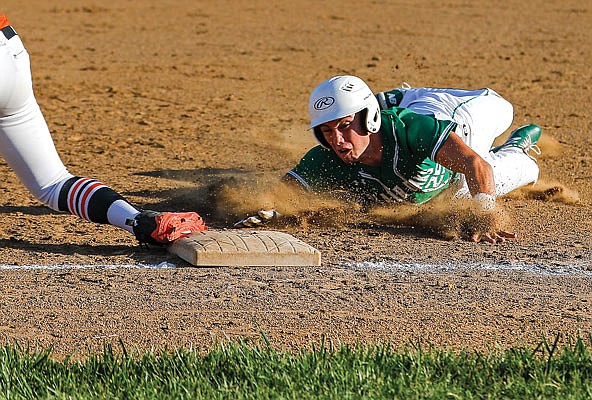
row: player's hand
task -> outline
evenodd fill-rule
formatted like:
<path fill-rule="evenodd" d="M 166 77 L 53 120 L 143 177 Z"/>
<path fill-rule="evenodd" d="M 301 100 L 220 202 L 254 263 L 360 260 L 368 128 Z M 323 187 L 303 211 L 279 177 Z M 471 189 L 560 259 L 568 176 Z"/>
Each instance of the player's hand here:
<path fill-rule="evenodd" d="M 515 233 L 504 231 L 500 231 L 498 232 L 476 232 L 471 235 L 470 240 L 472 242 L 486 242 L 494 244 L 503 242 L 507 239 L 513 239 L 517 237 Z"/>
<path fill-rule="evenodd" d="M 249 216 L 237 222 L 232 226 L 235 228 L 244 228 L 259 227 L 266 224 L 278 219 L 282 215 L 275 210 L 271 209 L 272 210 L 258 210 L 257 215 Z"/>
<path fill-rule="evenodd" d="M 472 242 L 486 242 L 494 244 L 504 242 L 508 239 L 513 239 L 518 236 L 514 233 L 506 231 L 500 228 L 502 212 L 496 205 L 496 200 L 493 195 L 484 193 L 478 193 L 473 198 L 473 202 L 472 206 L 473 214 L 471 217 L 473 221 L 468 239 Z"/>

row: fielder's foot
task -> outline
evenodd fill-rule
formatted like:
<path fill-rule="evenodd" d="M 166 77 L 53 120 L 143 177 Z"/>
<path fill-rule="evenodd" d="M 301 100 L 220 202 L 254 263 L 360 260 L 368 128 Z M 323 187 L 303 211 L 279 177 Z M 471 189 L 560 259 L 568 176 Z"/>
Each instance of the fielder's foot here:
<path fill-rule="evenodd" d="M 532 159 L 536 159 L 528 153 L 532 150 L 537 155 L 541 154 L 540 148 L 536 145 L 541 135 L 541 128 L 535 124 L 530 124 L 518 128 L 512 132 L 506 142 L 500 146 L 494 147 L 491 151 L 495 153 L 503 148 L 510 147 L 515 147 L 519 148 Z"/>
<path fill-rule="evenodd" d="M 195 232 L 199 232 L 207 229 L 201 217 L 195 212 L 174 213 L 168 212 L 159 212 L 148 210 L 143 210 L 133 219 L 127 221 L 127 224 L 133 227 L 133 231 L 140 244 L 147 243 L 152 244 L 163 245 Z"/>

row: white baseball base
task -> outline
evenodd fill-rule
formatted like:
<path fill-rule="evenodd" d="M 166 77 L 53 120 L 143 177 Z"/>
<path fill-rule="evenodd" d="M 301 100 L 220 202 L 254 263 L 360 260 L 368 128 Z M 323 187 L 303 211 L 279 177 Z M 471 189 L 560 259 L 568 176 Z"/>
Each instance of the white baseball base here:
<path fill-rule="evenodd" d="M 274 231 L 258 230 L 209 230 L 198 232 L 177 240 L 168 246 L 168 251 L 195 266 L 319 266 L 321 262 L 321 256 L 319 251 L 302 241 L 286 233 Z"/>

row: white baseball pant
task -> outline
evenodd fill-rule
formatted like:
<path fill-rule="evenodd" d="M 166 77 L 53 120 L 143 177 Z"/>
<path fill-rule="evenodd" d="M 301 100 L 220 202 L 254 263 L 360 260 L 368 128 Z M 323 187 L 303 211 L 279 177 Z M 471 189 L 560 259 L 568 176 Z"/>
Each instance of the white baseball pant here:
<path fill-rule="evenodd" d="M 19 36 L 14 36 L 8 41 L 4 35 L 0 34 L 0 154 L 14 171 L 22 182 L 33 195 L 54 210 L 58 210 L 58 198 L 61 184 L 72 176 L 63 164 L 56 150 L 47 125 L 35 98 L 33 92 L 29 56 Z"/>
<path fill-rule="evenodd" d="M 463 141 L 491 165 L 494 172 L 496 195 L 500 196 L 525 185 L 537 181 L 539 173 L 539 168 L 535 161 L 518 148 L 514 147 L 505 147 L 494 153 L 490 151 L 495 139 L 506 131 L 511 125 L 513 118 L 513 106 L 493 90 L 488 88 L 475 90 L 435 88 L 400 88 L 404 95 L 399 106 L 411 109 L 417 113 L 434 115 L 437 119 L 452 120 L 459 124 L 455 132 Z M 454 190 L 459 190 L 454 194 L 455 198 L 471 196 L 464 176 Z"/>

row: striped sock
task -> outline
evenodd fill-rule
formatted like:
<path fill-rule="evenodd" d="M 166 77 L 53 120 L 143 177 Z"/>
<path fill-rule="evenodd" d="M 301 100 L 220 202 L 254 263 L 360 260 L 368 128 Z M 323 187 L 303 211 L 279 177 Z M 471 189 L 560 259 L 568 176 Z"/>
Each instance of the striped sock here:
<path fill-rule="evenodd" d="M 59 197 L 58 206 L 60 211 L 65 211 L 91 222 L 106 224 L 110 223 L 107 216 L 107 213 L 111 205 L 118 200 L 122 200 L 129 204 L 125 198 L 103 183 L 93 179 L 80 177 L 72 177 L 65 182 L 61 189 Z"/>

